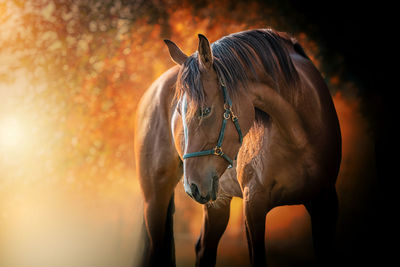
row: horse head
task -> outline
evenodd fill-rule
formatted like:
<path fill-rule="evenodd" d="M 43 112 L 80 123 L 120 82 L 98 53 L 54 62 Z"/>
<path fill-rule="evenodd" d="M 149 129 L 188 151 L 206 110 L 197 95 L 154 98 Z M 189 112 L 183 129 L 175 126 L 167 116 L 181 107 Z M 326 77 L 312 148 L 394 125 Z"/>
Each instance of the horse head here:
<path fill-rule="evenodd" d="M 213 57 L 212 50 L 208 39 L 199 33 L 199 40 L 198 51 L 188 57 L 171 41 L 165 40 L 172 58 L 180 67 L 176 85 L 176 105 L 172 121 L 173 134 L 176 148 L 183 162 L 184 178 L 184 186 L 186 193 L 199 203 L 203 204 L 216 199 L 217 195 L 219 178 L 233 162 L 239 150 L 243 137 L 249 130 L 254 120 L 254 108 L 248 96 L 244 94 L 242 89 L 233 99 L 225 85 L 223 75 L 214 68 L 215 61 L 219 59 Z"/>

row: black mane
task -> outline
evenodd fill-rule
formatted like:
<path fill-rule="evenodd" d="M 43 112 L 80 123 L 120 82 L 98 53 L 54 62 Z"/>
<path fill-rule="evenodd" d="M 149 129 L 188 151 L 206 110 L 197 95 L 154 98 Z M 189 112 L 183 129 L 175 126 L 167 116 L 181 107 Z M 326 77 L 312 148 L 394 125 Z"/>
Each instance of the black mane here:
<path fill-rule="evenodd" d="M 269 29 L 260 29 L 240 32 L 226 36 L 215 42 L 211 46 L 214 59 L 213 66 L 219 78 L 224 82 L 231 97 L 234 98 L 240 88 L 247 88 L 249 81 L 257 81 L 261 78 L 256 75 L 256 69 L 264 69 L 272 88 L 279 91 L 283 88 L 289 88 L 293 89 L 299 82 L 299 76 L 291 60 L 287 46 L 288 44 L 292 46 L 301 46 L 285 34 L 279 33 Z M 176 96 L 179 97 L 186 93 L 190 102 L 196 107 L 204 105 L 205 99 L 200 77 L 200 73 L 198 59 L 198 53 L 196 52 L 187 59 L 184 63 L 178 79 Z M 282 81 L 285 86 L 279 86 Z"/>

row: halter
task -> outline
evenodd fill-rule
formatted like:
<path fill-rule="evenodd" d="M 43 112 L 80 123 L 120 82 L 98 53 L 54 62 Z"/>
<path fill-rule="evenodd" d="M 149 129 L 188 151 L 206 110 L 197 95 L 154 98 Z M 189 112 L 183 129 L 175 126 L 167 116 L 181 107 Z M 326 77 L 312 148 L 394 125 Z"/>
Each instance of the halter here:
<path fill-rule="evenodd" d="M 229 167 L 233 167 L 233 160 L 223 152 L 222 148 L 221 148 L 224 137 L 225 130 L 226 126 L 228 120 L 231 119 L 234 124 L 239 136 L 239 141 L 241 145 L 243 138 L 238 119 L 238 117 L 233 113 L 232 108 L 232 102 L 228 94 L 225 84 L 220 80 L 220 84 L 223 92 L 224 102 L 224 108 L 225 112 L 223 114 L 223 120 L 218 140 L 217 145 L 213 149 L 190 153 L 183 155 L 183 159 L 202 156 L 213 155 L 219 156 L 223 158 L 230 163 Z"/>

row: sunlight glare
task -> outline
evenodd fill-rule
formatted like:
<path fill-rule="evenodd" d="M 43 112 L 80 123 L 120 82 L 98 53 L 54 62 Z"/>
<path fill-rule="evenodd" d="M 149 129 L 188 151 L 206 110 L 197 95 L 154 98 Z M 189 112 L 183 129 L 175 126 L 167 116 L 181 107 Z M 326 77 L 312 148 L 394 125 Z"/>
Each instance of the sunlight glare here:
<path fill-rule="evenodd" d="M 6 117 L 0 121 L 0 147 L 3 148 L 15 148 L 20 145 L 23 139 L 23 128 L 20 122 L 16 118 L 10 117 Z"/>

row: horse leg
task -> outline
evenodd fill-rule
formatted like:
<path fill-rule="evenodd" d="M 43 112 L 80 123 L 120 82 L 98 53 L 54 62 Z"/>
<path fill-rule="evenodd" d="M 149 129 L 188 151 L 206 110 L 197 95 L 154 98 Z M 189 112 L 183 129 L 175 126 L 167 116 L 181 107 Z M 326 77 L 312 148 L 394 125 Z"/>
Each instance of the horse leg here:
<path fill-rule="evenodd" d="M 144 211 L 145 224 L 147 233 L 148 243 L 148 247 L 147 252 L 145 249 L 145 260 L 142 266 L 175 266 L 175 257 L 173 233 L 173 224 L 174 198 L 173 190 L 164 190 L 161 192 L 154 191 L 155 196 L 145 200 Z"/>
<path fill-rule="evenodd" d="M 173 215 L 175 210 L 174 201 L 174 193 L 170 200 L 168 207 L 165 227 L 165 231 L 164 240 L 163 244 L 165 244 L 165 258 L 171 258 L 171 266 L 175 266 L 175 248 L 173 232 Z M 138 266 L 143 266 L 154 265 L 156 264 L 150 264 L 149 260 L 153 257 L 154 252 L 150 253 L 148 252 L 151 250 L 149 234 L 146 225 L 145 220 L 143 220 L 142 230 L 143 250 L 146 254 L 140 259 L 141 261 Z"/>
<path fill-rule="evenodd" d="M 265 226 L 266 216 L 268 209 L 266 195 L 263 191 L 255 192 L 249 192 L 249 187 L 244 187 L 244 209 L 245 219 L 246 233 L 249 247 L 249 254 L 250 258 L 251 266 L 266 266 L 265 234 Z"/>
<path fill-rule="evenodd" d="M 203 205 L 203 223 L 200 236 L 197 242 L 195 247 L 196 255 L 196 266 L 215 266 L 216 263 L 217 249 L 219 241 L 223 234 L 227 226 L 229 220 L 230 212 L 230 205 L 232 197 L 224 196 L 221 197 L 219 196 L 216 201 L 209 204 Z"/>
<path fill-rule="evenodd" d="M 338 212 L 338 200 L 335 188 L 333 187 L 306 204 L 305 206 L 311 217 L 312 234 L 315 254 L 319 266 L 334 266 L 334 256 L 335 258 L 334 245 Z"/>
<path fill-rule="evenodd" d="M 174 194 L 175 193 L 173 193 L 169 202 L 169 204 L 167 210 L 167 214 L 165 228 L 165 234 L 164 239 L 165 249 L 166 253 L 171 260 L 171 265 L 174 266 L 176 265 L 175 252 L 175 247 L 173 231 L 173 215 L 175 211 Z"/>

